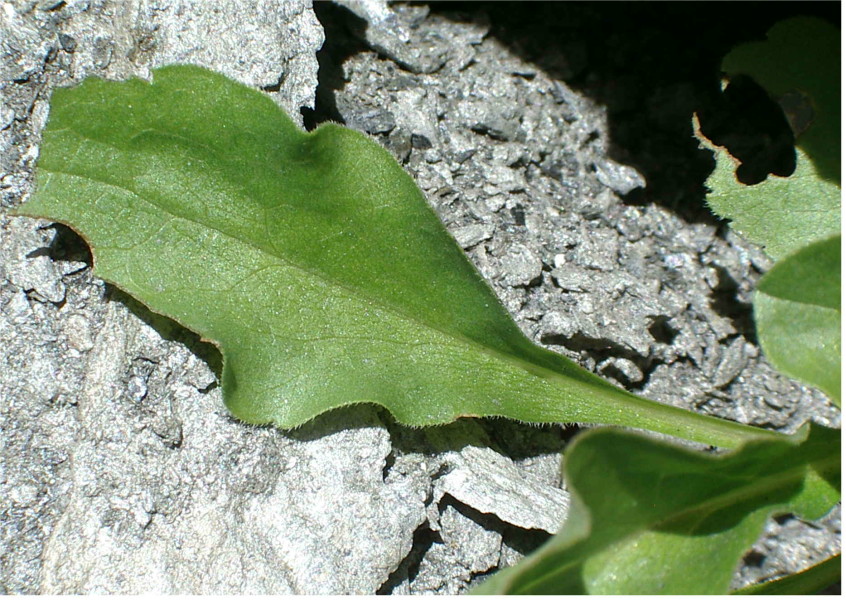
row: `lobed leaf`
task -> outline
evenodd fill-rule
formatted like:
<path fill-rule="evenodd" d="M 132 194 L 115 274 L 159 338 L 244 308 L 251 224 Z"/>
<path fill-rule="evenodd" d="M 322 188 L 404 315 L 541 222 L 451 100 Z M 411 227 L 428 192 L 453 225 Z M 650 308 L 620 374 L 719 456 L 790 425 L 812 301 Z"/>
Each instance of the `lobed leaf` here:
<path fill-rule="evenodd" d="M 91 246 L 96 274 L 218 345 L 224 357 L 222 386 L 225 402 L 234 415 L 244 421 L 294 427 L 333 407 L 367 401 L 387 407 L 402 424 L 418 425 L 442 424 L 464 415 L 498 415 L 533 422 L 596 422 L 642 427 L 718 445 L 732 446 L 760 431 L 638 398 L 591 374 L 561 356 L 532 344 L 520 331 L 441 224 L 416 185 L 387 152 L 364 135 L 330 123 L 306 135 L 267 96 L 206 70 L 189 65 L 155 69 L 153 83 L 135 79 L 120 83 L 89 79 L 76 88 L 55 90 L 42 143 L 34 196 L 19 213 L 64 222 L 83 236 Z"/>
<path fill-rule="evenodd" d="M 514 567 L 495 574 L 473 591 L 482 594 L 726 594 L 738 561 L 757 538 L 768 516 L 776 511 L 793 512 L 811 520 L 821 517 L 838 502 L 840 485 L 840 432 L 812 425 L 785 441 L 752 441 L 732 453 L 720 456 L 704 455 L 630 433 L 600 429 L 581 434 L 565 452 L 563 470 L 571 496 L 571 510 L 561 531 L 539 550 Z"/>
<path fill-rule="evenodd" d="M 705 183 L 708 188 L 707 203 L 717 215 L 732 220 L 731 227 L 749 240 L 761 245 L 772 258 L 780 259 L 812 242 L 840 232 L 840 185 L 819 177 L 805 152 L 797 148 L 797 166 L 793 174 L 786 178 L 771 176 L 765 181 L 752 186 L 741 184 L 735 177 L 736 162 L 724 149 L 716 146 L 700 135 L 699 139 L 703 146 L 715 152 L 716 168 Z"/>
<path fill-rule="evenodd" d="M 761 346 L 769 360 L 782 372 L 819 388 L 839 406 L 841 401 L 841 282 L 841 235 L 811 244 L 776 264 L 761 280 L 757 289 L 754 302 L 755 317 Z"/>

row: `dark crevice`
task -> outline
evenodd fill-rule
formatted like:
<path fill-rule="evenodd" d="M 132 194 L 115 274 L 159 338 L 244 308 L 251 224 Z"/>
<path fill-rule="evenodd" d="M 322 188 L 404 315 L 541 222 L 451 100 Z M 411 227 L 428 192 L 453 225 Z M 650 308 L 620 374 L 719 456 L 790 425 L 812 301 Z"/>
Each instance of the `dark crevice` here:
<path fill-rule="evenodd" d="M 733 327 L 751 343 L 758 344 L 754 322 L 753 308 L 751 303 L 739 301 L 738 296 L 740 288 L 727 269 L 719 265 L 713 265 L 719 281 L 712 292 L 710 306 L 712 310 L 719 315 L 729 319 Z"/>
<path fill-rule="evenodd" d="M 338 108 L 335 94 L 347 83 L 343 69 L 344 62 L 352 56 L 367 49 L 366 45 L 360 40 L 364 37 L 362 32 L 366 29 L 366 22 L 345 8 L 328 1 L 319 1 L 313 3 L 313 9 L 324 30 L 325 42 L 317 53 L 318 65 L 318 82 L 315 94 L 315 108 L 302 107 L 301 112 L 306 130 L 311 131 L 324 122 L 346 123 Z"/>
<path fill-rule="evenodd" d="M 431 529 L 425 522 L 413 533 L 412 547 L 410 551 L 375 593 L 379 595 L 390 595 L 396 587 L 407 581 L 412 582 L 418 575 L 422 561 L 425 555 L 434 544 L 443 542 L 439 534 Z"/>
<path fill-rule="evenodd" d="M 562 346 L 573 352 L 589 354 L 598 363 L 610 358 L 624 358 L 632 361 L 640 367 L 644 367 L 648 365 L 650 359 L 642 355 L 620 343 L 608 338 L 596 338 L 577 332 L 571 336 L 567 336 L 560 334 L 546 334 L 541 337 L 541 343 Z"/>
<path fill-rule="evenodd" d="M 218 387 L 219 387 L 219 383 L 216 379 L 208 385 L 202 388 L 196 388 L 200 394 L 205 395 L 209 393 Z"/>
<path fill-rule="evenodd" d="M 396 461 L 396 456 L 395 451 L 392 446 L 391 450 L 385 459 L 385 463 L 382 469 L 382 481 L 386 482 L 393 467 Z"/>
<path fill-rule="evenodd" d="M 562 426 L 555 424 L 529 426 L 517 421 L 487 418 L 478 420 L 479 424 L 484 428 L 491 441 L 491 448 L 513 460 L 518 461 L 533 457 L 562 452 L 571 437 Z"/>
<path fill-rule="evenodd" d="M 60 223 L 55 223 L 49 226 L 55 230 L 55 235 L 49 247 L 43 249 L 39 249 L 32 253 L 31 256 L 47 255 L 54 261 L 82 262 L 90 267 L 94 264 L 91 252 L 83 238 L 70 228 Z"/>
<path fill-rule="evenodd" d="M 660 315 L 655 318 L 648 328 L 650 334 L 656 342 L 668 345 L 671 345 L 674 341 L 680 330 L 675 329 L 670 323 L 671 318 L 665 315 Z"/>
<path fill-rule="evenodd" d="M 41 247 L 26 254 L 26 258 L 29 259 L 45 256 L 49 257 L 51 255 L 50 248 L 46 247 Z"/>
<path fill-rule="evenodd" d="M 468 582 L 468 587 L 472 588 L 484 582 L 487 578 L 491 576 L 495 573 L 501 569 L 497 565 L 482 572 L 477 572 L 472 574 Z"/>
<path fill-rule="evenodd" d="M 765 555 L 756 550 L 752 550 L 745 555 L 743 559 L 744 564 L 748 566 L 761 567 L 766 559 Z"/>
<path fill-rule="evenodd" d="M 578 332 L 571 336 L 554 333 L 544 334 L 541 338 L 541 343 L 563 346 L 574 352 L 581 352 L 586 351 L 598 361 L 612 356 L 628 358 L 632 360 L 643 360 L 643 357 L 619 343 L 608 338 L 595 338 L 582 333 Z"/>
<path fill-rule="evenodd" d="M 589 358 L 599 367 L 599 373 L 605 377 L 613 379 L 629 391 L 639 393 L 648 385 L 651 376 L 660 364 L 664 364 L 660 357 L 649 354 L 645 356 L 626 346 L 607 338 L 594 338 L 578 332 L 571 336 L 553 333 L 543 335 L 540 340 L 542 344 L 559 346 Z M 669 319 L 664 316 L 658 316 L 648 330 L 659 343 L 671 344 L 678 332 L 669 325 Z M 641 379 L 634 381 L 612 362 L 605 362 L 616 358 L 628 360 L 635 365 L 641 374 Z"/>
<path fill-rule="evenodd" d="M 265 86 L 261 87 L 262 90 L 266 92 L 279 92 L 283 83 L 284 83 L 286 76 L 287 75 L 283 72 L 275 83 Z"/>
<path fill-rule="evenodd" d="M 537 529 L 525 529 L 506 522 L 493 514 L 481 512 L 463 503 L 446 493 L 438 504 L 439 512 L 443 513 L 449 506 L 468 519 L 478 524 L 487 530 L 500 533 L 503 537 L 503 542 L 508 541 L 509 546 L 523 554 L 531 553 L 552 537 L 550 533 Z"/>
<path fill-rule="evenodd" d="M 627 374 L 621 369 L 612 363 L 610 363 L 603 366 L 599 371 L 604 377 L 614 379 L 623 385 L 626 389 L 631 390 L 638 384 L 640 380 L 636 381 L 631 380 Z"/>
<path fill-rule="evenodd" d="M 795 515 L 791 513 L 783 513 L 781 514 L 774 515 L 773 519 L 778 525 L 783 526 L 791 521 L 796 520 Z"/>
<path fill-rule="evenodd" d="M 525 556 L 534 552 L 553 536 L 548 532 L 536 529 L 524 529 L 506 522 L 493 514 L 481 512 L 461 502 L 446 493 L 438 504 L 439 512 L 443 513 L 449 506 L 468 519 L 478 524 L 488 531 L 498 532 L 501 536 L 503 544 Z M 479 577 L 488 576 L 499 570 L 499 567 L 493 567 L 481 573 L 473 574 Z"/>
<path fill-rule="evenodd" d="M 528 556 L 537 550 L 552 537 L 548 532 L 534 529 L 530 530 L 524 529 L 508 524 L 507 523 L 502 533 L 503 537 L 503 544 L 518 552 L 524 556 Z"/>

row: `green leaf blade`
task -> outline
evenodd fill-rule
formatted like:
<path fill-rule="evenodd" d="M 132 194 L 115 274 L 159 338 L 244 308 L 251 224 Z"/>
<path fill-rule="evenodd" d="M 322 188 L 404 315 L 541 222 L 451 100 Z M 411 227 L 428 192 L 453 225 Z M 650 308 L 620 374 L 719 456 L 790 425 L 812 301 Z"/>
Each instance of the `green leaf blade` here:
<path fill-rule="evenodd" d="M 818 177 L 808 157 L 801 149 L 797 149 L 797 166 L 793 174 L 786 178 L 772 176 L 758 184 L 749 186 L 739 183 L 735 176 L 736 164 L 726 151 L 699 137 L 704 146 L 715 152 L 716 169 L 705 183 L 711 191 L 707 197 L 708 204 L 716 214 L 732 221 L 732 228 L 751 241 L 760 244 L 773 259 L 780 259 L 814 241 L 840 233 L 840 185 Z"/>
<path fill-rule="evenodd" d="M 222 383 L 225 402 L 235 416 L 245 421 L 295 427 L 325 411 L 348 404 L 370 402 L 387 407 L 401 423 L 415 425 L 446 423 L 460 416 L 504 416 L 532 422 L 594 422 L 649 428 L 718 445 L 732 446 L 761 431 L 640 399 L 585 371 L 563 357 L 534 345 L 523 335 L 434 214 L 419 189 L 388 152 L 361 134 L 330 123 L 308 134 L 299 130 L 268 97 L 209 71 L 188 65 L 156 69 L 153 82 L 87 80 L 77 88 L 57 90 L 42 144 L 34 197 L 18 213 L 66 222 L 91 244 L 96 274 L 220 346 L 224 359 Z"/>
<path fill-rule="evenodd" d="M 811 244 L 778 262 L 760 281 L 753 303 L 760 344 L 768 359 L 782 372 L 821 389 L 840 407 L 841 398 L 841 236 L 837 235 Z"/>
<path fill-rule="evenodd" d="M 759 282 L 757 290 L 770 296 L 798 303 L 812 305 L 841 311 L 841 236 L 837 235 L 811 244 L 776 264 Z"/>
<path fill-rule="evenodd" d="M 725 594 L 738 561 L 759 534 L 767 516 L 775 511 L 791 511 L 813 520 L 822 516 L 839 500 L 840 474 L 840 432 L 812 426 L 788 441 L 754 441 L 729 454 L 715 457 L 700 454 L 635 435 L 608 430 L 597 430 L 581 435 L 565 453 L 564 471 L 572 497 L 571 511 L 561 531 L 540 550 L 515 567 L 494 575 L 475 590 L 479 593 L 550 594 L 598 593 L 603 594 Z"/>

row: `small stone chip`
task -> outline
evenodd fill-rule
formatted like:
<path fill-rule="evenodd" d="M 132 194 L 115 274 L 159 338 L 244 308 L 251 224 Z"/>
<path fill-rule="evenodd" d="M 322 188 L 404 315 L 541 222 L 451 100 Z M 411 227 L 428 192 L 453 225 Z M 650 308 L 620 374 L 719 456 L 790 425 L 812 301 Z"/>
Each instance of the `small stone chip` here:
<path fill-rule="evenodd" d="M 524 246 L 520 245 L 516 245 L 506 256 L 501 259 L 501 267 L 504 274 L 504 279 L 507 284 L 513 287 L 528 285 L 541 276 L 542 262 L 534 253 Z"/>
<path fill-rule="evenodd" d="M 462 248 L 466 249 L 470 248 L 483 241 L 491 238 L 494 228 L 492 224 L 471 224 L 462 227 L 454 231 L 453 234 L 457 242 Z"/>

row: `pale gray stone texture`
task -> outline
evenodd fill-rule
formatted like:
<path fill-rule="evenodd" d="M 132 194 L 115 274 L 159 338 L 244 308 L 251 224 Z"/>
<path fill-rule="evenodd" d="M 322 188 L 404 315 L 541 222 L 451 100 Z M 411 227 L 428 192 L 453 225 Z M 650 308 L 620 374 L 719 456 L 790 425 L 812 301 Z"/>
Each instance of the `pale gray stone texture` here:
<path fill-rule="evenodd" d="M 91 275 L 91 259 L 78 239 L 61 226 L 5 214 L 30 196 L 40 133 L 48 119 L 50 90 L 88 77 L 148 77 L 154 67 L 178 61 L 204 65 L 266 92 L 295 119 L 314 104 L 323 29 L 308 1 L 246 2 L 71 0 L 0 4 L 0 555 L 0 591 L 7 593 L 461 593 L 491 570 L 514 563 L 558 530 L 570 500 L 561 480 L 560 457 L 571 429 L 531 426 L 499 420 L 462 420 L 449 426 L 417 430 L 398 426 L 382 411 L 365 405 L 332 412 L 293 432 L 247 426 L 229 417 L 216 384 L 217 351 Z M 343 85 L 333 93 L 339 117 L 388 147 L 415 177 L 433 207 L 529 337 L 650 398 L 754 424 L 790 431 L 809 418 L 836 426 L 840 416 L 820 394 L 776 373 L 717 305 L 720 298 L 747 303 L 758 274 L 770 265 L 765 255 L 733 234 L 721 236 L 713 225 L 688 222 L 662 205 L 627 205 L 620 198 L 644 185 L 639 172 L 608 157 L 607 109 L 558 81 L 490 35 L 490 21 L 482 8 L 463 19 L 446 19 L 423 6 L 347 0 L 340 2 L 367 25 L 355 53 L 324 57 L 343 73 Z M 758 544 L 762 565 L 744 565 L 738 583 L 798 568 L 839 548 L 839 517 L 818 524 L 774 520 Z M 563 57 L 565 72 L 586 69 L 584 55 L 573 45 Z"/>

